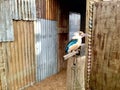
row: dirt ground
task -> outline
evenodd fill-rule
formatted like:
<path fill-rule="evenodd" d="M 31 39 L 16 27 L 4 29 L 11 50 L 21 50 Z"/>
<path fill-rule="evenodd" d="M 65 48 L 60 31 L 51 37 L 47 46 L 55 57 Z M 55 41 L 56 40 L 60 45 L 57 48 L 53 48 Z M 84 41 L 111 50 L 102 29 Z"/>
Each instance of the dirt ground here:
<path fill-rule="evenodd" d="M 57 74 L 47 78 L 39 83 L 38 83 L 33 86 L 31 86 L 24 90 L 67 90 L 66 87 L 66 70 L 63 70 Z"/>

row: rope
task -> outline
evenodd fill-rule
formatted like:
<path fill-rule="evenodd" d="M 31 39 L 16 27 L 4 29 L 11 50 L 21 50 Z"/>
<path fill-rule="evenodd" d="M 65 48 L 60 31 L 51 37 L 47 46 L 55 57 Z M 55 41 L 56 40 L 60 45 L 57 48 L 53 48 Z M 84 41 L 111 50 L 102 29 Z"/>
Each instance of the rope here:
<path fill-rule="evenodd" d="M 89 32 L 88 43 L 88 51 L 87 64 L 87 90 L 90 90 L 90 80 L 91 66 L 91 57 L 92 51 L 91 53 L 92 49 L 92 34 L 93 20 L 93 2 L 90 1 L 89 4 L 89 30 L 88 34 Z"/>

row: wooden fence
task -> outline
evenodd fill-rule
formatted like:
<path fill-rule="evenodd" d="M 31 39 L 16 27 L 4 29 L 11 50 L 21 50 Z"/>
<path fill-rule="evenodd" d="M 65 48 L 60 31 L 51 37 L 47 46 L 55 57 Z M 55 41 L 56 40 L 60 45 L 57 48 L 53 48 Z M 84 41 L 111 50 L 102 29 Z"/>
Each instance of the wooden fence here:
<path fill-rule="evenodd" d="M 112 1 L 110 2 L 99 2 L 94 4 L 94 24 L 93 33 L 92 38 L 93 36 L 92 49 L 92 66 L 90 82 L 90 86 L 91 90 L 119 90 L 120 88 L 120 84 L 119 86 L 120 80 L 120 46 L 120 11 L 119 6 L 120 8 L 120 2 L 118 1 Z"/>

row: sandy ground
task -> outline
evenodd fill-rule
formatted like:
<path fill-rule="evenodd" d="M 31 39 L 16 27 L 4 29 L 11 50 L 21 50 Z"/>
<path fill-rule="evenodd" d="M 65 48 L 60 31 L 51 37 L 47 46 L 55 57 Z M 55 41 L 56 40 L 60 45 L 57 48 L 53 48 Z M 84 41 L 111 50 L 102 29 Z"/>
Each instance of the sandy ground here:
<path fill-rule="evenodd" d="M 31 86 L 24 90 L 66 90 L 66 70 L 63 70 L 57 74 L 47 78 L 39 83 L 38 83 L 33 86 Z"/>

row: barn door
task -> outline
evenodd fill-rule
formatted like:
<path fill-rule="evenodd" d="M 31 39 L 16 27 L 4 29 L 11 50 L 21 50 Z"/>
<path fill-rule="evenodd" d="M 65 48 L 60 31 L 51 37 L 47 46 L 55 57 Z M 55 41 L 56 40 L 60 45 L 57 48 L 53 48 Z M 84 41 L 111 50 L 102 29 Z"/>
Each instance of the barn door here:
<path fill-rule="evenodd" d="M 37 67 L 36 72 L 37 70 L 36 79 L 38 81 L 40 81 L 44 79 L 49 76 L 53 75 L 53 74 L 57 73 L 57 46 L 56 48 L 57 43 L 56 42 L 57 38 L 56 21 L 53 21 L 42 19 L 38 20 L 37 20 L 35 25 L 36 25 L 35 33 L 36 41 L 36 46 L 35 44 L 36 52 L 36 61 Z"/>
<path fill-rule="evenodd" d="M 93 37 L 92 49 L 93 54 L 92 55 L 92 66 L 90 82 L 90 86 L 91 90 L 119 90 L 120 88 L 120 52 L 120 1 L 116 1 L 118 2 L 98 2 L 94 4 L 94 10 L 93 31 L 92 37 Z"/>

